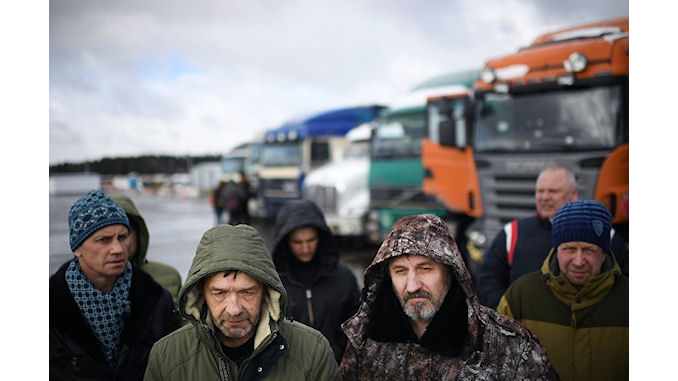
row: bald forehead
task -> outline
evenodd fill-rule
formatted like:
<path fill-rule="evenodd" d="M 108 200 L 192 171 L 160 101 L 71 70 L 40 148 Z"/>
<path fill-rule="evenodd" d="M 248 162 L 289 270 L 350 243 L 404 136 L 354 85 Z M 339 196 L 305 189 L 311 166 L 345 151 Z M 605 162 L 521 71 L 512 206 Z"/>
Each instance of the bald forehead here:
<path fill-rule="evenodd" d="M 574 178 L 572 172 L 565 168 L 561 167 L 555 167 L 553 168 L 547 168 L 540 173 L 537 180 L 538 187 L 540 183 L 549 182 L 553 182 L 564 183 L 569 187 L 575 187 Z"/>

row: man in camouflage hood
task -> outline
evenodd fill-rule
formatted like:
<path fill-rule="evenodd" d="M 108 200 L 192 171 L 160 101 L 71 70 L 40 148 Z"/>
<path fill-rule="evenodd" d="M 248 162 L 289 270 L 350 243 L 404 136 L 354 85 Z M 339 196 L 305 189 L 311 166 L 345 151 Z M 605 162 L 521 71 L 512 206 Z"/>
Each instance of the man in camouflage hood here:
<path fill-rule="evenodd" d="M 179 309 L 183 317 L 190 323 L 166 336 L 153 346 L 144 380 L 219 380 L 226 381 L 249 380 L 334 380 L 340 378 L 338 368 L 327 339 L 319 332 L 298 322 L 288 321 L 283 315 L 286 304 L 286 293 L 263 241 L 253 227 L 242 224 L 237 226 L 219 225 L 205 232 L 198 247 L 186 281 L 179 294 Z"/>
<path fill-rule="evenodd" d="M 434 214 L 404 217 L 395 223 L 365 274 L 365 285 L 362 291 L 361 306 L 357 314 L 342 325 L 349 341 L 340 368 L 345 380 L 496 380 L 533 379 L 546 380 L 558 378 L 537 338 L 518 322 L 480 305 L 473 289 L 471 278 L 460 253 L 445 223 Z"/>

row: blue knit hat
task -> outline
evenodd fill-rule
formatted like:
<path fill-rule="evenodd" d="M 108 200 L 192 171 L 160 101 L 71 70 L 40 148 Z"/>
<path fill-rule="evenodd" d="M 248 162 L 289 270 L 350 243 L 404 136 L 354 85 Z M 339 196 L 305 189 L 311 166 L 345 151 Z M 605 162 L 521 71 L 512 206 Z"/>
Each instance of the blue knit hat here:
<path fill-rule="evenodd" d="M 555 249 L 562 243 L 577 241 L 592 243 L 602 248 L 606 253 L 610 253 L 610 236 L 612 216 L 601 202 L 593 200 L 574 200 L 566 203 L 558 210 L 554 218 L 552 226 L 552 244 Z"/>
<path fill-rule="evenodd" d="M 129 229 L 130 227 L 128 219 L 123 209 L 112 200 L 103 192 L 99 190 L 91 190 L 73 203 L 69 211 L 68 221 L 69 225 L 70 248 L 73 251 L 78 247 L 91 235 L 105 226 L 117 224 L 125 225 Z"/>

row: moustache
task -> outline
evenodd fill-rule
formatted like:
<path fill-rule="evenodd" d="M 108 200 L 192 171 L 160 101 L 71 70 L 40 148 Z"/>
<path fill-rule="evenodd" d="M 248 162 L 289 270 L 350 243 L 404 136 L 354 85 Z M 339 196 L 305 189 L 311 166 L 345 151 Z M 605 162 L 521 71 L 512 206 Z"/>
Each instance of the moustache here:
<path fill-rule="evenodd" d="M 406 293 L 403 297 L 403 299 L 406 303 L 409 299 L 416 298 L 423 298 L 427 299 L 432 302 L 434 301 L 433 296 L 429 293 L 423 290 L 418 290 L 418 291 L 411 293 Z"/>
<path fill-rule="evenodd" d="M 235 322 L 243 320 L 249 320 L 250 316 L 246 313 L 242 313 L 237 315 L 233 315 L 223 314 L 220 319 L 219 318 L 220 323 L 231 322 Z"/>

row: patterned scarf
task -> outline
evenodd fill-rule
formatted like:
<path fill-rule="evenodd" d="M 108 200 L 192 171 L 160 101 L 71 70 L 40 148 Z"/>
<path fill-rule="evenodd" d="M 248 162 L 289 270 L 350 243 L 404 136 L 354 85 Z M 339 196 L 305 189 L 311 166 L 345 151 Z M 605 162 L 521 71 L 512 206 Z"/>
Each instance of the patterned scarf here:
<path fill-rule="evenodd" d="M 123 330 L 125 317 L 130 314 L 131 310 L 128 298 L 132 275 L 132 266 L 128 261 L 125 270 L 116 280 L 110 293 L 106 294 L 96 288 L 83 273 L 76 258 L 72 259 L 66 271 L 66 281 L 70 291 L 83 315 L 100 343 L 106 359 L 111 367 L 115 369 L 121 333 Z"/>

